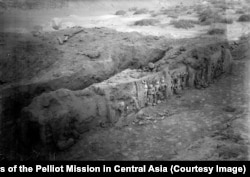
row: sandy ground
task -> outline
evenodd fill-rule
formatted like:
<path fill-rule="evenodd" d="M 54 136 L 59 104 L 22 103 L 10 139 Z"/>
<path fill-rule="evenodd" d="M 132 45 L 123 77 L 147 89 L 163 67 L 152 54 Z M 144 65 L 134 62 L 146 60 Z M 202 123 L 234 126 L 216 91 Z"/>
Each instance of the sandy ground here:
<path fill-rule="evenodd" d="M 65 28 L 75 26 L 90 27 L 88 28 L 97 27 L 107 27 L 123 32 L 130 32 L 135 31 L 147 35 L 163 36 L 171 38 L 191 38 L 200 35 L 204 35 L 210 27 L 197 25 L 193 28 L 187 29 L 177 29 L 169 24 L 173 18 L 162 15 L 155 17 L 151 17 L 152 13 L 157 12 L 164 8 L 169 9 L 173 8 L 181 3 L 186 6 L 191 8 L 193 4 L 199 3 L 199 0 L 189 1 L 165 1 L 161 0 L 151 1 L 124 1 L 118 2 L 109 0 L 109 1 L 99 1 L 90 3 L 88 2 L 75 4 L 69 3 L 67 7 L 56 9 L 25 10 L 13 9 L 2 12 L 0 18 L 1 27 L 0 31 L 9 32 L 28 33 L 32 31 L 36 25 L 42 26 L 44 31 L 51 31 L 55 30 L 51 26 L 52 19 L 57 18 L 62 22 L 62 28 Z M 250 31 L 250 23 L 241 23 L 235 22 L 232 24 L 224 25 L 227 29 L 227 35 L 228 39 L 233 40 L 239 38 L 242 34 Z M 135 21 L 148 18 L 152 19 L 156 19 L 160 21 L 160 23 L 154 26 L 135 26 L 133 25 Z M 141 8 L 147 8 L 150 12 L 146 14 L 137 15 L 133 15 L 133 12 L 127 10 L 134 7 Z M 183 14 L 177 14 L 180 16 L 175 20 L 182 19 L 188 19 L 197 20 L 197 14 L 187 14 L 184 11 Z M 237 20 L 240 14 L 235 14 L 234 10 L 230 9 L 225 11 L 225 16 Z M 123 10 L 127 11 L 127 14 L 123 16 L 114 15 L 117 10 Z"/>

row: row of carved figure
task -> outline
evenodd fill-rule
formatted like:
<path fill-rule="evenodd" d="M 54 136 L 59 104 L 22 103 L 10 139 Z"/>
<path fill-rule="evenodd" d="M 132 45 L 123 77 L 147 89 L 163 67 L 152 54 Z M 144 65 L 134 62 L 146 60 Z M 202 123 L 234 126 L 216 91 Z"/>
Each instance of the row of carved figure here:
<path fill-rule="evenodd" d="M 176 74 L 172 75 L 171 80 L 171 85 L 169 86 L 164 77 L 162 77 L 158 80 L 151 81 L 151 82 L 144 80 L 142 82 L 143 86 L 142 95 L 141 93 L 142 97 L 137 99 L 134 97 L 133 96 L 129 102 L 122 101 L 118 103 L 118 111 L 121 117 L 124 117 L 133 112 L 137 111 L 141 108 L 148 106 L 154 106 L 164 101 L 172 94 L 178 94 L 185 88 L 187 83 L 188 75 L 186 72 Z"/>
<path fill-rule="evenodd" d="M 192 87 L 193 86 L 198 89 L 205 88 L 209 86 L 209 84 L 213 82 L 213 80 L 217 78 L 225 72 L 224 63 L 224 57 L 221 57 L 216 61 L 209 58 L 203 58 L 197 66 L 192 66 L 188 65 L 187 68 L 181 68 L 171 72 L 170 82 L 163 77 L 153 80 L 143 80 L 139 87 L 144 89 L 137 89 L 139 90 L 138 98 L 134 97 L 130 98 L 131 101 L 122 101 L 118 103 L 118 108 L 120 115 L 125 116 L 142 108 L 148 106 L 154 106 L 166 100 L 170 95 L 175 94 L 180 94 L 184 88 L 188 85 Z M 148 67 L 150 69 L 155 68 L 154 64 L 150 63 Z"/>
<path fill-rule="evenodd" d="M 173 94 L 178 94 L 186 87 L 188 78 L 188 73 L 186 72 L 182 72 L 177 74 L 172 75 L 171 84 L 171 90 Z"/>
<path fill-rule="evenodd" d="M 184 71 L 182 72 L 175 72 L 171 74 L 171 83 L 170 85 L 166 82 L 164 77 L 162 77 L 158 80 L 149 81 L 143 80 L 142 83 L 144 85 L 143 94 L 143 98 L 137 100 L 136 98 L 132 98 L 131 102 L 127 103 L 125 102 L 121 102 L 119 109 L 122 115 L 125 116 L 134 111 L 147 106 L 154 106 L 164 101 L 172 94 L 180 94 L 187 85 L 189 78 L 189 73 Z M 195 88 L 199 89 L 208 87 L 211 82 L 216 78 L 220 76 L 223 72 L 223 60 L 219 60 L 215 63 L 211 63 L 211 65 L 208 64 L 208 61 L 204 62 L 199 69 L 198 68 L 195 72 L 194 84 Z"/>
<path fill-rule="evenodd" d="M 164 77 L 162 77 L 158 80 L 149 81 L 143 80 L 142 83 L 144 85 L 144 89 L 140 90 L 143 92 L 143 98 L 138 98 L 133 97 L 130 102 L 121 101 L 119 105 L 118 109 L 122 117 L 124 117 L 129 114 L 144 107 L 149 106 L 154 106 L 166 100 L 170 95 L 175 94 L 180 94 L 187 85 L 190 78 L 188 72 L 184 71 L 180 72 L 176 71 L 171 74 L 171 82 L 166 82 Z M 208 87 L 211 82 L 218 77 L 223 73 L 223 60 L 221 59 L 214 63 L 209 64 L 207 59 L 199 68 L 194 71 L 195 72 L 194 83 L 194 87 L 198 89 L 204 88 Z"/>

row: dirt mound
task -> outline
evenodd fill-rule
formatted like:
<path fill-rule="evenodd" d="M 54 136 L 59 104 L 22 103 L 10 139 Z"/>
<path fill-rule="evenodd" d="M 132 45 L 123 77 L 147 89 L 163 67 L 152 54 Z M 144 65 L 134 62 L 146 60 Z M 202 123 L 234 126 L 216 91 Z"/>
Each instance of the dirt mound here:
<path fill-rule="evenodd" d="M 72 89 L 84 88 L 94 82 L 103 80 L 102 77 L 107 77 L 128 67 L 137 68 L 146 64 L 151 61 L 155 62 L 163 56 L 168 47 L 166 45 L 167 41 L 163 39 L 151 37 L 144 37 L 136 33 L 121 33 L 103 28 L 95 29 L 72 28 L 70 29 L 51 33 L 44 33 L 37 37 L 35 42 L 31 42 L 31 37 L 27 40 L 23 42 L 16 42 L 16 45 L 10 47 L 6 46 L 1 47 L 1 72 L 0 79 L 2 83 L 20 82 L 24 82 L 24 79 L 33 83 L 37 81 L 49 82 L 53 87 L 60 88 L 62 87 Z M 80 32 L 62 45 L 60 45 L 58 39 L 64 40 L 67 35 L 75 34 L 73 33 Z M 4 41 L 8 43 L 9 38 L 4 36 Z M 77 79 L 79 81 L 76 81 L 76 73 L 81 73 Z M 56 85 L 60 82 L 63 86 Z M 15 37 L 10 34 L 11 39 Z M 8 55 L 10 52 L 14 56 Z M 6 75 L 6 73 L 11 73 L 11 75 Z M 67 82 L 71 82 L 71 84 L 66 84 Z M 70 88 L 65 85 L 71 85 Z M 14 72 L 6 72 L 10 70 Z"/>

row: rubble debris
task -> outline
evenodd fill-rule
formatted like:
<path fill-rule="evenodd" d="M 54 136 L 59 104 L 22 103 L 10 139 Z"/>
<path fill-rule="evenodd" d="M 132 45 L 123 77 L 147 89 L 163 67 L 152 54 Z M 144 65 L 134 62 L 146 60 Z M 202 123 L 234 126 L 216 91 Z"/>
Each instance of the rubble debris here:
<path fill-rule="evenodd" d="M 169 110 L 162 112 L 158 112 L 157 114 L 153 115 L 148 115 L 144 113 L 137 114 L 136 118 L 133 122 L 133 124 L 141 125 L 145 125 L 154 123 L 158 121 L 160 121 L 175 114 L 175 113 Z"/>
<path fill-rule="evenodd" d="M 51 25 L 54 30 L 59 30 L 61 28 L 62 20 L 59 18 L 53 18 L 51 22 Z"/>
<path fill-rule="evenodd" d="M 83 50 L 85 51 L 80 51 L 76 54 L 83 55 L 84 55 L 90 58 L 91 59 L 95 59 L 100 57 L 100 51 L 96 50 Z"/>
<path fill-rule="evenodd" d="M 71 38 L 77 34 L 78 34 L 84 31 L 84 29 L 80 29 L 72 33 L 68 34 L 64 34 L 64 36 L 63 40 L 59 37 L 57 37 L 58 40 L 60 45 L 64 44 L 66 42 Z"/>
<path fill-rule="evenodd" d="M 64 41 L 59 37 L 57 37 L 57 39 L 60 45 L 63 45 Z"/>
<path fill-rule="evenodd" d="M 63 42 L 67 42 L 69 38 L 69 35 L 63 35 L 65 36 L 63 40 Z"/>
<path fill-rule="evenodd" d="M 153 70 L 155 67 L 154 63 L 150 62 L 148 65 L 150 71 L 154 71 Z"/>

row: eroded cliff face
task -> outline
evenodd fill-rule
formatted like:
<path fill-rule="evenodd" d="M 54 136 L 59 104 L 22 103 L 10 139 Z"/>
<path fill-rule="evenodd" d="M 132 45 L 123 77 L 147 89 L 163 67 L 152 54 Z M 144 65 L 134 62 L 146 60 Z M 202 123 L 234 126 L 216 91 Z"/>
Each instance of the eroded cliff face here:
<path fill-rule="evenodd" d="M 148 106 L 153 106 L 165 101 L 174 94 L 179 94 L 187 88 L 193 87 L 199 89 L 208 87 L 217 78 L 224 74 L 231 72 L 232 66 L 232 57 L 227 43 L 219 43 L 205 44 L 199 47 L 188 48 L 182 47 L 178 49 L 179 55 L 172 59 L 167 55 L 155 64 L 151 63 L 147 66 L 140 69 L 127 69 L 102 82 L 94 84 L 82 90 L 74 91 L 62 89 L 43 94 L 34 98 L 29 106 L 25 107 L 22 111 L 20 122 L 20 134 L 22 138 L 22 144 L 28 147 L 36 147 L 48 149 L 59 149 L 61 150 L 69 148 L 77 142 L 80 134 L 99 126 L 121 126 L 129 124 L 134 120 L 139 110 Z M 29 132 L 34 123 L 37 127 L 33 135 L 38 135 L 33 142 Z"/>

